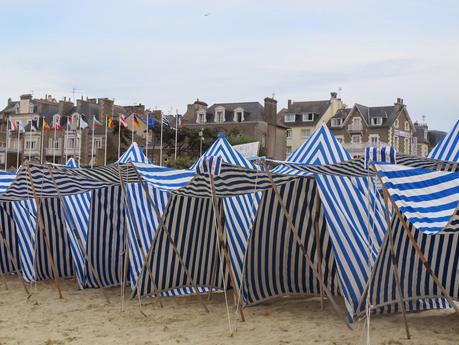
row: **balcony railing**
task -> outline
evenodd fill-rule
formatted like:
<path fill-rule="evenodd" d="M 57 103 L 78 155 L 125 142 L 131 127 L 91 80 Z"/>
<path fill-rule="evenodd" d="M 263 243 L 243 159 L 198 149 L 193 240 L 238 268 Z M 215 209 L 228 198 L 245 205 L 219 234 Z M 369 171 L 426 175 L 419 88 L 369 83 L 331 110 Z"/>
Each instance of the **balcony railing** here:
<path fill-rule="evenodd" d="M 56 156 L 60 157 L 62 154 L 62 149 L 60 148 L 46 148 L 45 153 L 48 156 Z"/>

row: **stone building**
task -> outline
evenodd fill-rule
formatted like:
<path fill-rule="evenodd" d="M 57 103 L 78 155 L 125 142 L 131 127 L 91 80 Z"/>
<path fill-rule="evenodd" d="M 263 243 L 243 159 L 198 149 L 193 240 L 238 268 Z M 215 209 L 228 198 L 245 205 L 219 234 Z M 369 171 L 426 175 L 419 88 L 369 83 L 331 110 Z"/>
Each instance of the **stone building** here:
<path fill-rule="evenodd" d="M 69 158 L 73 157 L 83 165 L 98 164 L 103 164 L 105 153 L 105 121 L 109 117 L 117 121 L 120 114 L 130 115 L 130 107 L 125 107 L 115 104 L 114 100 L 106 98 L 79 99 L 74 103 L 65 97 L 58 101 L 50 95 L 37 99 L 33 98 L 30 94 L 20 96 L 20 101 L 13 101 L 9 99 L 6 107 L 0 111 L 0 165 L 5 164 L 5 150 L 8 145 L 8 166 L 16 166 L 18 150 L 21 163 L 25 158 L 38 162 L 53 162 L 63 164 Z M 20 133 L 7 130 L 7 121 L 21 122 L 25 128 L 25 132 Z M 116 142 L 113 146 L 117 146 L 117 139 L 113 137 L 112 130 L 107 130 L 108 143 Z M 94 150 L 93 145 L 92 127 L 95 119 L 102 125 L 94 130 Z M 45 122 L 52 128 L 48 131 L 42 130 Z M 61 129 L 54 131 L 53 127 L 55 123 L 60 123 Z M 136 110 L 144 111 L 144 106 L 136 106 Z M 67 128 L 68 121 L 72 122 Z"/>
<path fill-rule="evenodd" d="M 406 106 L 400 97 L 393 105 L 375 107 L 356 104 L 351 108 L 342 108 L 326 123 L 337 138 L 353 156 L 362 156 L 366 146 L 374 146 L 389 145 L 394 147 L 399 153 L 411 154 L 415 153 L 413 147 L 413 136 L 415 129 L 410 117 Z"/>
<path fill-rule="evenodd" d="M 308 138 L 321 123 L 326 123 L 340 109 L 344 106 L 340 98 L 338 98 L 336 92 L 331 92 L 331 96 L 329 100 L 309 101 L 296 101 L 288 100 L 288 105 L 286 109 L 283 109 L 278 113 L 278 121 L 288 128 L 286 132 L 286 155 L 288 156 Z"/>
<path fill-rule="evenodd" d="M 187 110 L 183 117 L 184 126 L 197 129 L 206 128 L 213 129 L 228 134 L 235 130 L 244 135 L 251 137 L 260 143 L 261 153 L 271 158 L 278 159 L 285 159 L 286 127 L 277 121 L 277 102 L 275 99 L 266 97 L 263 105 L 259 102 L 216 103 L 209 107 L 205 102 L 198 100 L 187 106 Z"/>

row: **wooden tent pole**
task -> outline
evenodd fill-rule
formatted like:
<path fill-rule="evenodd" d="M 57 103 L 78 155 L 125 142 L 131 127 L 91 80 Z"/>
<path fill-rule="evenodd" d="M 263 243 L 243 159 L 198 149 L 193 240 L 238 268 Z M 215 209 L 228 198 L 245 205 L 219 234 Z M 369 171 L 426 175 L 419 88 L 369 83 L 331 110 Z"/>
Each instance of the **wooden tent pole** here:
<path fill-rule="evenodd" d="M 102 289 L 103 285 L 99 275 L 96 271 L 91 261 L 90 260 L 85 248 L 84 247 L 81 239 L 77 231 L 75 231 L 77 242 L 79 246 L 85 257 L 85 259 L 88 264 L 89 269 L 94 276 L 97 282 Z M 71 218 L 61 193 L 54 176 L 52 169 L 48 165 L 48 171 L 50 175 L 57 192 L 60 203 L 66 217 L 70 220 Z M 108 296 L 103 292 L 104 296 L 109 304 L 110 302 Z M 69 232 L 69 227 L 65 221 L 64 225 Z"/>
<path fill-rule="evenodd" d="M 7 253 L 7 254 L 11 261 L 13 265 L 14 269 L 16 273 L 20 279 L 23 286 L 29 298 L 31 295 L 28 289 L 21 272 L 19 270 L 16 260 L 13 255 L 11 249 L 7 240 L 6 237 L 3 237 L 1 229 L 0 230 L 0 243 L 4 243 Z"/>
<path fill-rule="evenodd" d="M 146 262 L 146 255 L 145 249 L 142 245 L 141 238 L 140 240 L 140 235 L 137 228 L 134 224 L 134 212 L 132 206 L 129 202 L 127 198 L 127 192 L 125 182 L 121 172 L 120 165 L 119 168 L 119 175 L 122 191 L 124 202 L 127 207 L 129 215 L 131 227 L 135 232 L 136 240 L 140 247 L 142 255 L 144 262 Z M 150 269 L 148 269 L 147 274 L 152 281 L 153 288 L 158 300 L 160 307 L 163 308 L 163 305 L 161 300 L 161 296 L 154 280 L 153 275 Z M 133 164 L 134 169 L 136 172 L 139 179 L 140 184 L 143 186 L 142 182 L 140 180 L 140 176 L 135 168 Z M 144 192 L 146 193 L 149 191 L 144 189 Z M 141 306 L 140 298 L 139 295 L 139 302 Z"/>
<path fill-rule="evenodd" d="M 146 193 L 149 201 L 152 206 L 154 211 L 157 216 L 157 218 L 161 220 L 160 224 L 156 232 L 157 233 L 162 230 L 164 231 L 168 240 L 169 241 L 174 252 L 177 256 L 182 267 L 188 279 L 192 285 L 195 291 L 195 293 L 206 312 L 210 312 L 207 307 L 202 300 L 199 291 L 195 282 L 191 275 L 172 238 L 169 232 L 165 223 L 165 215 L 163 216 L 161 215 L 159 210 L 155 204 L 150 194 Z M 153 243 L 151 244 L 148 255 L 146 259 L 149 260 L 152 254 L 153 250 Z M 143 186 L 144 181 L 143 178 L 139 178 Z M 147 260 L 144 264 L 147 265 Z"/>
<path fill-rule="evenodd" d="M 404 300 L 403 293 L 400 282 L 398 266 L 396 258 L 393 239 L 392 228 L 392 223 L 390 217 L 389 211 L 389 207 L 386 193 L 384 193 L 384 197 L 385 211 L 386 221 L 388 228 L 387 230 L 388 232 L 390 251 L 392 266 L 394 272 L 394 276 L 397 287 L 399 305 L 401 309 L 404 322 L 407 339 L 410 339 L 410 333 L 406 315 L 406 309 Z"/>
<path fill-rule="evenodd" d="M 58 291 L 59 298 L 63 300 L 62 290 L 61 292 L 59 281 L 57 265 L 54 257 L 51 252 L 51 248 L 46 228 L 45 229 L 44 222 L 42 216 L 40 204 L 36 191 L 31 172 L 30 166 L 27 160 L 26 165 L 33 195 L 37 210 L 37 214 L 38 226 L 40 230 L 43 234 L 48 255 L 51 261 L 51 267 L 54 278 L 55 284 Z M 34 241 L 37 242 L 37 235 Z"/>
<path fill-rule="evenodd" d="M 424 254 L 418 245 L 408 225 L 402 215 L 400 210 L 388 191 L 383 182 L 381 177 L 375 167 L 374 168 L 383 190 L 388 199 L 391 203 L 397 216 L 401 223 L 412 245 L 426 269 L 445 297 L 449 303 L 454 309 L 459 316 L 459 307 L 455 304 L 453 300 L 449 294 L 443 286 L 436 275 L 433 271 Z"/>
<path fill-rule="evenodd" d="M 318 196 L 318 192 L 316 189 L 316 195 L 315 200 L 316 206 L 316 210 L 314 222 L 315 232 L 316 247 L 316 251 L 318 258 L 318 262 L 317 266 L 319 278 L 320 289 L 321 309 L 323 312 L 324 308 L 324 285 L 323 281 L 322 262 L 322 254 L 320 236 L 319 220 L 320 214 L 320 200 Z"/>
<path fill-rule="evenodd" d="M 211 172 L 209 174 L 211 187 L 212 201 L 217 227 L 218 241 L 219 239 L 220 246 L 224 252 L 225 262 L 229 275 L 230 280 L 233 288 L 233 294 L 236 302 L 238 300 L 239 292 L 239 288 L 236 283 L 233 270 L 231 264 L 229 255 L 227 247 L 223 237 L 224 227 L 222 224 L 222 216 L 218 206 L 214 178 Z M 245 322 L 245 317 L 242 308 L 238 308 L 240 313 L 241 321 Z M 228 236 L 227 231 L 225 231 L 227 238 Z M 225 277 L 222 278 L 225 279 Z"/>
<path fill-rule="evenodd" d="M 274 192 L 281 206 L 282 210 L 286 217 L 289 224 L 289 230 L 293 232 L 294 238 L 303 254 L 306 259 L 307 264 L 318 280 L 318 273 L 306 249 L 300 239 L 299 235 L 299 231 L 294 223 L 292 218 L 274 182 L 270 171 L 265 164 L 265 169 L 266 171 Z M 341 316 L 342 312 L 338 306 L 330 290 L 324 285 L 324 291 L 331 302 L 333 307 L 338 315 Z M 344 317 L 345 323 L 349 329 L 353 329 L 346 320 L 346 317 Z"/>

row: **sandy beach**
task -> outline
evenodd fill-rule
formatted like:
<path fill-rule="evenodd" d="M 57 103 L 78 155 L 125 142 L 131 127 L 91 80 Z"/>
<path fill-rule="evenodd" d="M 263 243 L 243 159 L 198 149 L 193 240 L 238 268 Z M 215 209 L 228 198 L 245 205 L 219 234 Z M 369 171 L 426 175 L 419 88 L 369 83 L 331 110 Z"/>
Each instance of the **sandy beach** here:
<path fill-rule="evenodd" d="M 152 299 L 142 299 L 142 311 L 146 316 L 139 312 L 138 300 L 126 300 L 125 311 L 121 312 L 120 288 L 105 289 L 110 304 L 100 290 L 87 289 L 83 291 L 75 289 L 75 280 L 61 280 L 64 299 L 60 301 L 52 281 L 41 282 L 31 287 L 32 295 L 28 300 L 17 277 L 8 277 L 8 292 L 2 282 L 0 286 L 0 344 L 204 344 L 337 344 L 365 344 L 362 328 L 364 323 L 359 323 L 354 331 L 349 330 L 327 302 L 323 312 L 320 308 L 320 301 L 316 298 L 281 298 L 245 309 L 246 322 L 238 322 L 235 313 L 231 309 L 233 336 L 229 335 L 228 324 L 223 294 L 214 295 L 211 301 L 206 301 L 210 312 L 206 313 L 196 297 L 163 299 L 164 308 Z M 407 315 L 413 339 L 405 340 L 401 315 L 376 316 L 372 318 L 371 334 L 372 344 L 459 344 L 459 318 L 449 311 L 433 311 Z"/>

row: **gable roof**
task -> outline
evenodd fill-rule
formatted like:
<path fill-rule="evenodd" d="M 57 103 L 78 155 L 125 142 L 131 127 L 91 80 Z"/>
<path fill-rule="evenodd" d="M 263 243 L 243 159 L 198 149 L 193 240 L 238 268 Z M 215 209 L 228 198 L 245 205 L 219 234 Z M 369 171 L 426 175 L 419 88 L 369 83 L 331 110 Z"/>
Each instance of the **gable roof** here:
<path fill-rule="evenodd" d="M 240 152 L 233 148 L 226 138 L 224 134 L 219 134 L 218 138 L 214 142 L 208 150 L 189 168 L 195 170 L 200 165 L 202 161 L 209 157 L 221 157 L 224 162 L 234 165 L 244 167 L 250 169 L 257 169 L 256 165 L 244 158 Z"/>
<path fill-rule="evenodd" d="M 428 157 L 429 158 L 440 160 L 451 161 L 459 162 L 459 119 L 453 128 L 444 139 L 439 142 L 433 149 L 429 154 Z"/>
<path fill-rule="evenodd" d="M 225 114 L 232 114 L 236 108 L 242 108 L 244 111 L 244 122 L 251 121 L 264 121 L 264 109 L 263 105 L 258 102 L 238 102 L 234 103 L 216 103 L 209 107 L 206 112 L 208 122 L 213 122 L 213 116 L 215 112 L 215 108 L 220 107 L 225 108 Z M 228 121 L 228 117 L 226 120 Z"/>
<path fill-rule="evenodd" d="M 152 164 L 150 160 L 146 157 L 142 150 L 135 141 L 130 146 L 121 156 L 117 161 L 116 163 L 139 163 Z"/>
<path fill-rule="evenodd" d="M 352 158 L 348 151 L 341 145 L 325 124 L 322 124 L 319 128 L 315 130 L 311 136 L 288 157 L 286 161 L 292 163 L 298 163 L 310 165 L 318 165 L 338 163 L 344 161 L 349 160 Z"/>

